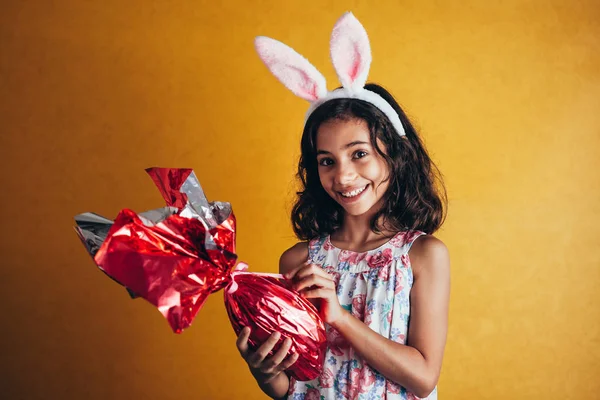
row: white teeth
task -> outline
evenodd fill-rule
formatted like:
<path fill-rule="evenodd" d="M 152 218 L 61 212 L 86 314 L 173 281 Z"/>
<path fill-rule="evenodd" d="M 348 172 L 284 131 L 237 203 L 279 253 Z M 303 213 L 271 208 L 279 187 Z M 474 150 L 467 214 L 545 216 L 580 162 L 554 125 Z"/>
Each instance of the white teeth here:
<path fill-rule="evenodd" d="M 366 186 L 362 188 L 354 190 L 355 191 L 341 193 L 342 196 L 347 197 L 354 197 L 358 195 L 363 192 L 366 188 Z"/>

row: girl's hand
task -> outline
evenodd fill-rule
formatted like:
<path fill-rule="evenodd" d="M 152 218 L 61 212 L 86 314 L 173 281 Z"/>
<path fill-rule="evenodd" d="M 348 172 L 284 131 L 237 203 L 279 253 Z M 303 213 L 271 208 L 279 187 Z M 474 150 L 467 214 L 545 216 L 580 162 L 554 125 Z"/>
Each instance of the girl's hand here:
<path fill-rule="evenodd" d="M 268 383 L 279 375 L 283 371 L 292 366 L 298 358 L 299 353 L 293 353 L 287 357 L 286 356 L 291 346 L 292 342 L 290 338 L 286 338 L 277 352 L 270 357 L 268 355 L 279 340 L 281 336 L 279 332 L 275 332 L 254 352 L 249 349 L 248 340 L 250 333 L 250 328 L 244 327 L 239 335 L 236 344 L 240 354 L 247 363 L 253 375 L 258 382 L 264 384 Z"/>
<path fill-rule="evenodd" d="M 306 298 L 321 299 L 319 309 L 320 315 L 325 322 L 333 326 L 337 322 L 344 318 L 346 313 L 339 303 L 337 296 L 335 283 L 332 277 L 320 267 L 311 263 L 306 263 L 298 268 L 286 274 L 285 277 L 294 281 L 293 288 Z"/>

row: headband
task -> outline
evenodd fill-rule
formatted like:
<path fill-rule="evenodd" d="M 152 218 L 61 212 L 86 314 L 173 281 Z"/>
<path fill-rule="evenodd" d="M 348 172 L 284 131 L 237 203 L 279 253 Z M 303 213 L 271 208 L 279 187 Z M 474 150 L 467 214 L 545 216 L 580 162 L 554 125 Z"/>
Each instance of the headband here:
<path fill-rule="evenodd" d="M 314 110 L 322 104 L 330 100 L 345 98 L 358 99 L 370 103 L 384 113 L 390 121 L 400 136 L 405 136 L 405 131 L 398 115 L 391 105 L 380 95 L 364 88 L 372 59 L 369 40 L 365 29 L 351 12 L 346 12 L 336 23 L 333 29 L 330 41 L 330 56 L 342 88 L 331 91 L 327 90 L 325 77 L 305 58 L 290 47 L 274 39 L 262 36 L 255 38 L 255 46 L 260 58 L 275 77 L 297 96 L 309 101 L 311 104 L 305 116 L 305 123 Z"/>

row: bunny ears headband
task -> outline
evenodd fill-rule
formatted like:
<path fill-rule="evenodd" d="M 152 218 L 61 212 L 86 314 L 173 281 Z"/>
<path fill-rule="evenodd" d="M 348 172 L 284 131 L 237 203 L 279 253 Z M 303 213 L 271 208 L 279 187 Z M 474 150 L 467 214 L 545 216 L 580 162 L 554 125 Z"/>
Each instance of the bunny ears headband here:
<path fill-rule="evenodd" d="M 333 29 L 330 41 L 330 54 L 334 68 L 343 87 L 332 91 L 327 90 L 326 81 L 323 75 L 305 58 L 288 46 L 276 40 L 262 36 L 255 38 L 255 46 L 259 56 L 271 72 L 290 90 L 296 95 L 312 103 L 306 115 L 306 121 L 318 106 L 330 100 L 342 98 L 352 98 L 365 101 L 373 105 L 383 112 L 391 122 L 399 135 L 404 137 L 405 131 L 397 113 L 385 99 L 376 93 L 364 88 L 372 59 L 369 39 L 364 28 L 351 12 L 347 12 L 338 20 Z"/>

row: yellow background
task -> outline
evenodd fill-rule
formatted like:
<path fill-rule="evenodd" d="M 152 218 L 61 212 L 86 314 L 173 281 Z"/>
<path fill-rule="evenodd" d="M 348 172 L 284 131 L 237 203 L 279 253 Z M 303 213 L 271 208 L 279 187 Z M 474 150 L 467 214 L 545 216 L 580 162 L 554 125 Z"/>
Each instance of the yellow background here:
<path fill-rule="evenodd" d="M 290 94 L 268 72 L 254 53 L 252 40 L 255 35 L 269 35 L 295 47 L 326 75 L 331 89 L 338 85 L 328 57 L 328 39 L 335 20 L 346 10 L 352 10 L 369 32 L 374 58 L 369 79 L 387 86 L 411 115 L 446 178 L 450 202 L 449 218 L 438 235 L 450 248 L 453 266 L 450 329 L 440 388 L 440 399 L 600 399 L 600 177 L 598 157 L 600 146 L 600 5 L 596 0 L 470 1 L 299 1 L 281 2 L 149 1 L 9 1 L 0 4 L 0 127 L 2 222 L 0 285 L 2 310 L 1 397 L 8 399 L 263 399 L 237 351 L 220 292 L 212 297 L 187 332 L 175 336 L 159 313 L 144 300 L 130 301 L 125 291 L 97 270 L 72 230 L 73 215 L 90 210 L 111 218 L 124 206 L 140 211 L 163 206 L 162 199 L 143 169 L 150 166 L 193 167 L 210 199 L 232 202 L 239 221 L 238 251 L 254 271 L 276 271 L 279 254 L 295 241 L 288 221 L 303 116 L 308 104 Z"/>

